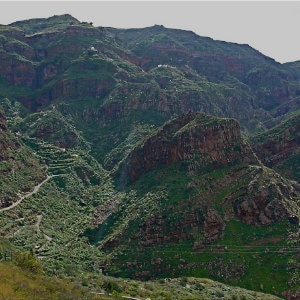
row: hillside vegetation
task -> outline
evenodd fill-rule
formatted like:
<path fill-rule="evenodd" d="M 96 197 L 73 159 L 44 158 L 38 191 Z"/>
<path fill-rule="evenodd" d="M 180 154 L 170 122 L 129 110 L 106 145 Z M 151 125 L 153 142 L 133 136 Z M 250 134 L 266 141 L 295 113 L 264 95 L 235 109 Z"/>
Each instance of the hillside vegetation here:
<path fill-rule="evenodd" d="M 17 252 L 11 244 L 5 239 L 0 239 L 0 257 L 5 260 L 0 263 L 0 296 L 4 299 L 27 300 L 36 299 L 104 299 L 102 300 L 131 298 L 138 299 L 143 299 L 147 298 L 156 299 L 218 299 L 224 296 L 228 299 L 262 299 L 275 300 L 280 298 L 267 294 L 250 291 L 236 287 L 231 287 L 208 279 L 192 278 L 180 278 L 157 281 L 139 282 L 131 280 L 127 280 L 88 273 L 62 280 L 57 278 L 46 276 L 43 272 L 40 261 L 28 252 Z"/>
<path fill-rule="evenodd" d="M 277 299 L 272 294 L 292 300 L 298 299 L 300 292 L 299 236 L 300 202 L 299 159 L 299 114 L 300 108 L 299 63 L 281 64 L 248 46 L 201 37 L 192 32 L 157 25 L 139 29 L 123 29 L 95 27 L 90 22 L 81 22 L 67 15 L 19 21 L 0 28 L 0 233 L 4 246 L 37 264 L 40 273 L 33 275 L 16 263 L 11 250 L 1 255 L 9 284 L 0 297 L 20 299 L 34 298 L 38 290 L 49 299 L 102 299 L 132 297 L 141 299 Z"/>

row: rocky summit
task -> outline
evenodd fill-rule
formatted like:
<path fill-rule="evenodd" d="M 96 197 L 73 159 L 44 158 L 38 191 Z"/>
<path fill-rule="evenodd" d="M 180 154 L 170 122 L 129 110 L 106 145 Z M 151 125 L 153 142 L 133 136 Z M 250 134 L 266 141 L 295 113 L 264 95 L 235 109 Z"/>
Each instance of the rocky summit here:
<path fill-rule="evenodd" d="M 60 277 L 69 282 L 59 281 L 59 296 L 67 292 L 70 299 L 78 299 L 80 293 L 86 299 L 118 299 L 122 297 L 133 299 L 299 299 L 300 290 L 299 251 L 300 187 L 299 162 L 300 62 L 281 64 L 245 44 L 230 43 L 199 36 L 192 32 L 156 25 L 146 28 L 124 29 L 97 27 L 67 15 L 25 20 L 0 26 L 0 258 L 3 269 L 13 266 L 13 278 L 23 278 L 2 289 L 4 297 L 21 299 L 17 283 L 21 281 L 29 299 L 48 282 Z M 53 287 L 44 288 L 45 300 L 55 297 Z M 36 275 L 41 281 L 31 280 Z"/>

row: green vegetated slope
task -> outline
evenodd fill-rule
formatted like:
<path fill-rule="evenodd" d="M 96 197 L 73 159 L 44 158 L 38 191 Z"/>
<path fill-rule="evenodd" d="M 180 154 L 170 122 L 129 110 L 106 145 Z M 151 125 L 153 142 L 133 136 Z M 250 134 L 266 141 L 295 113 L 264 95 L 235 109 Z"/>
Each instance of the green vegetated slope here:
<path fill-rule="evenodd" d="M 1 91 L 4 97 L 19 100 L 32 110 L 38 109 L 50 103 L 58 103 L 57 107 L 64 115 L 71 114 L 86 139 L 93 144 L 92 153 L 101 163 L 107 153 L 120 145 L 134 129 L 132 124 L 141 122 L 153 125 L 161 125 L 171 117 L 189 111 L 201 111 L 220 116 L 237 118 L 246 131 L 261 130 L 276 123 L 272 109 L 284 105 L 298 94 L 297 75 L 289 65 L 281 65 L 246 45 L 241 45 L 217 41 L 199 36 L 191 32 L 155 26 L 143 29 L 127 30 L 120 30 L 108 28 L 96 28 L 87 23 L 81 23 L 68 15 L 46 19 L 37 19 L 17 22 L 3 28 L 3 55 L 10 59 L 4 59 L 1 76 L 3 85 Z M 15 39 L 27 47 L 10 47 L 11 39 Z M 13 62 L 17 66 L 18 76 L 11 76 Z M 18 33 L 8 34 L 12 29 Z M 111 141 L 108 146 L 107 139 Z"/>
<path fill-rule="evenodd" d="M 142 279 L 186 276 L 209 277 L 256 290 L 263 289 L 278 294 L 285 290 L 298 287 L 299 267 L 297 256 L 299 244 L 298 237 L 298 223 L 294 224 L 292 216 L 299 216 L 299 185 L 288 181 L 261 164 L 243 140 L 221 129 L 226 120 L 200 115 L 190 115 L 169 122 L 130 153 L 124 165 L 135 166 L 134 173 L 124 167 L 116 174 L 121 181 L 123 176 L 132 180 L 127 189 L 136 191 L 135 197 L 125 198 L 111 215 L 104 212 L 108 209 L 103 207 L 96 213 L 95 228 L 87 232 L 90 240 L 108 253 L 111 258 L 107 263 L 107 272 L 119 276 L 128 276 Z M 214 153 L 218 149 L 217 165 L 214 159 Z M 265 272 L 273 274 L 265 280 Z M 141 166 L 142 172 L 138 171 L 137 166 Z"/>
<path fill-rule="evenodd" d="M 79 21 L 70 15 L 69 14 L 65 14 L 65 15 L 58 16 L 54 16 L 47 18 L 48 19 L 42 18 L 32 19 L 14 22 L 9 26 L 16 27 L 22 30 L 27 34 L 36 34 L 41 32 L 56 31 L 60 29 L 63 29 L 71 25 L 76 25 L 80 23 Z"/>
<path fill-rule="evenodd" d="M 122 299 L 126 298 L 143 299 L 149 298 L 154 299 L 218 299 L 224 296 L 230 299 L 282 299 L 272 295 L 229 286 L 208 279 L 194 278 L 182 278 L 157 281 L 140 282 L 136 281 L 110 277 L 88 273 L 66 279 L 60 279 L 48 276 L 43 273 L 40 263 L 30 252 L 19 252 L 13 251 L 12 245 L 9 245 L 5 239 L 0 239 L 0 256 L 6 260 L 0 262 L 0 272 L 1 280 L 0 285 L 1 297 L 5 299 L 101 299 Z"/>
<path fill-rule="evenodd" d="M 296 294 L 299 289 L 299 241 L 299 185 L 285 178 L 299 180 L 297 111 L 299 107 L 299 74 L 297 64 L 279 64 L 248 46 L 216 41 L 186 31 L 169 29 L 162 26 L 125 30 L 98 27 L 79 21 L 68 15 L 17 22 L 0 28 L 0 104 L 7 117 L 7 124 L 1 121 L 1 135 L 15 144 L 1 143 L 2 166 L 6 171 L 1 173 L 5 196 L 12 195 L 10 203 L 25 198 L 14 208 L 1 211 L 1 235 L 13 241 L 16 248 L 31 251 L 40 259 L 47 274 L 78 277 L 81 272 L 107 273 L 141 279 L 185 276 L 208 277 L 251 289 L 286 296 Z M 200 283 L 195 279 L 185 279 L 196 291 Z M 157 299 L 171 298 L 169 293 L 153 296 Z M 250 141 L 254 151 L 242 136 L 254 136 Z M 174 279 L 170 286 L 181 284 Z M 15 165 L 22 171 L 15 173 Z M 37 186 L 39 191 L 29 194 Z M 206 294 L 203 299 L 214 299 Z"/>
<path fill-rule="evenodd" d="M 43 181 L 46 177 L 45 171 L 31 151 L 20 141 L 19 137 L 14 135 L 8 128 L 6 118 L 2 110 L 0 113 L 0 189 L 0 209 L 3 208 L 8 207 L 14 203 L 23 194 L 32 190 L 34 186 Z"/>
<path fill-rule="evenodd" d="M 300 178 L 299 162 L 300 160 L 300 139 L 299 135 L 300 131 L 300 115 L 299 111 L 295 111 L 292 115 L 277 126 L 263 133 L 252 138 L 251 142 L 256 152 L 264 164 L 275 169 L 277 171 L 283 175 L 299 182 Z"/>
<path fill-rule="evenodd" d="M 101 238 L 104 245 L 128 230 L 135 230 L 137 224 L 154 216 L 157 211 L 163 213 L 163 208 L 167 209 L 166 232 L 161 227 L 159 240 L 164 238 L 164 234 L 168 235 L 168 228 L 173 228 L 177 226 L 179 242 L 181 233 L 180 225 L 176 224 L 184 215 L 183 211 L 190 215 L 190 208 L 196 209 L 198 216 L 198 229 L 192 235 L 188 224 L 184 230 L 188 233 L 181 243 L 169 241 L 167 246 L 162 246 L 162 251 L 155 245 L 155 250 L 147 245 L 148 241 L 143 241 L 146 247 L 144 252 L 133 243 L 129 244 L 130 253 L 134 253 L 134 272 L 142 272 L 132 274 L 128 273 L 122 274 L 142 278 L 147 278 L 147 267 L 135 265 L 136 258 L 148 260 L 149 253 L 155 257 L 159 252 L 158 263 L 164 259 L 165 247 L 172 253 L 179 252 L 178 260 L 180 264 L 188 258 L 180 258 L 186 256 L 185 247 L 190 250 L 197 244 L 202 249 L 202 239 L 210 240 L 211 236 L 204 236 L 200 233 L 204 215 L 209 209 L 204 203 L 214 198 L 209 195 L 199 203 L 195 202 L 195 192 L 192 184 L 190 178 L 186 178 L 189 163 L 193 164 L 194 159 L 185 165 L 180 163 L 164 171 L 162 175 L 147 174 L 144 183 L 138 183 L 134 188 L 137 192 L 118 193 L 113 189 L 111 180 L 106 172 L 100 168 L 97 162 L 90 157 L 81 148 L 62 148 L 27 135 L 29 131 L 25 129 L 24 134 L 19 132 L 20 139 L 35 152 L 36 157 L 46 166 L 49 174 L 54 177 L 44 184 L 39 193 L 26 200 L 13 209 L 2 213 L 2 233 L 7 237 L 13 240 L 15 246 L 21 249 L 33 250 L 35 255 L 40 258 L 47 271 L 51 274 L 66 276 L 74 276 L 81 270 L 93 270 L 97 273 L 101 269 L 111 272 L 114 261 L 104 254 L 87 242 L 83 236 L 87 235 L 95 245 L 95 232 L 84 230 L 91 226 L 92 218 L 97 222 L 107 220 L 100 217 L 109 217 L 108 224 L 102 235 L 97 234 L 97 238 Z M 177 125 L 175 135 L 191 130 L 200 125 L 211 126 L 217 125 L 221 120 L 201 115 L 194 119 L 194 115 L 188 116 L 183 129 Z M 173 266 L 171 272 L 158 270 L 155 264 L 151 259 L 150 275 L 156 277 L 187 275 L 219 277 L 212 273 L 191 272 L 189 266 L 186 273 L 176 270 L 176 260 L 172 257 Z M 200 186 L 196 189 L 205 190 L 209 179 L 213 191 L 220 183 L 213 177 L 220 178 L 220 172 L 216 171 L 212 178 L 204 178 L 204 187 Z M 230 193 L 230 185 L 226 180 L 225 191 L 219 191 L 218 199 Z M 126 254 L 126 272 L 131 272 L 130 255 Z M 188 194 L 189 200 L 185 209 L 181 202 L 179 211 L 176 207 Z M 247 288 L 259 289 L 261 284 L 260 280 Z M 40 117 L 51 115 L 53 108 L 49 112 L 40 113 Z M 35 128 L 35 122 L 28 122 L 29 128 Z M 197 166 L 194 171 L 195 165 L 188 173 L 197 173 Z M 163 128 L 171 128 L 175 120 Z M 168 204 L 168 198 L 172 199 L 173 207 Z M 60 140 L 54 134 L 52 142 Z M 238 152 L 238 143 L 243 142 L 237 140 L 235 147 Z M 199 175 L 200 179 L 207 172 L 203 171 Z M 53 119 L 49 118 L 50 122 L 54 127 Z M 275 233 L 281 233 L 276 226 Z M 61 136 L 59 131 L 55 131 L 58 137 Z M 19 119 L 20 124 L 24 123 L 23 119 Z M 283 256 L 283 261 L 286 262 L 287 257 Z M 232 283 L 241 284 L 238 280 Z M 148 237 L 142 233 L 143 239 Z M 115 276 L 119 272 L 112 271 Z M 269 230 L 271 237 L 274 232 Z M 49 119 L 44 117 L 44 123 Z M 281 250 L 285 253 L 284 245 Z M 34 121 L 38 119 L 32 115 Z M 257 237 L 262 240 L 263 235 Z M 49 136 L 53 135 L 50 129 Z M 229 243 L 223 242 L 226 247 Z M 106 270 L 108 261 L 109 270 Z M 292 266 L 291 273 L 295 271 Z M 107 235 L 107 230 L 112 232 Z M 293 252 L 294 248 L 288 248 Z M 108 211 L 102 208 L 107 207 Z M 15 124 L 16 128 L 20 126 Z M 249 238 L 246 232 L 245 236 Z"/>
<path fill-rule="evenodd" d="M 86 151 L 86 143 L 79 143 L 74 145 L 74 139 L 67 149 L 56 145 L 62 136 L 60 130 L 48 131 L 48 135 L 43 136 L 44 140 L 34 137 L 36 133 L 35 129 L 43 125 L 47 128 L 51 125 L 63 124 L 64 118 L 59 119 L 47 118 L 47 114 L 52 115 L 53 109 L 40 114 L 41 122 L 36 115 L 31 115 L 26 123 L 28 127 L 20 126 L 20 130 L 25 129 L 18 132 L 19 143 L 28 151 L 27 155 L 28 159 L 32 156 L 38 166 L 44 166 L 44 171 L 36 183 L 41 183 L 46 176 L 47 171 L 48 177 L 34 194 L 27 198 L 27 194 L 24 191 L 24 199 L 16 206 L 7 210 L 1 210 L 1 234 L 8 238 L 13 239 L 14 245 L 20 249 L 31 250 L 42 260 L 48 272 L 60 275 L 94 268 L 98 270 L 98 264 L 101 254 L 98 250 L 90 246 L 84 237 L 79 237 L 91 222 L 95 207 L 114 196 L 115 192 L 108 174 Z M 27 170 L 29 179 L 34 173 L 34 164 Z M 31 183 L 29 191 L 36 185 L 28 180 L 25 175 L 21 178 L 26 181 L 28 185 Z M 15 186 L 7 180 L 6 185 L 16 193 Z M 66 125 L 63 129 L 67 132 L 70 127 Z M 52 137 L 52 144 L 46 141 Z M 80 137 L 76 130 L 74 136 Z M 19 118 L 20 124 L 25 121 Z M 19 124 L 15 124 L 15 128 L 19 128 Z M 13 156 L 14 160 L 19 156 Z M 69 256 L 73 257 L 71 262 Z M 28 135 L 32 132 L 32 137 Z M 13 155 L 12 150 L 9 155 Z"/>
<path fill-rule="evenodd" d="M 105 299 L 112 299 L 107 297 L 103 297 L 92 294 L 89 290 L 70 282 L 57 279 L 58 278 L 53 278 L 39 274 L 32 273 L 29 271 L 8 263 L 0 262 L 0 274 L 1 278 L 0 289 L 1 290 L 0 294 L 3 299 L 27 300 L 40 299 Z"/>

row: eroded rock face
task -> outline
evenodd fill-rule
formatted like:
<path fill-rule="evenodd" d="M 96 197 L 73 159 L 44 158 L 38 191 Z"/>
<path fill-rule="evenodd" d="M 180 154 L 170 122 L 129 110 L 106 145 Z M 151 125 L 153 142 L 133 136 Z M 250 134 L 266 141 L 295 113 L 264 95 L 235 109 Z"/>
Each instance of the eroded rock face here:
<path fill-rule="evenodd" d="M 246 224 L 263 226 L 275 223 L 286 217 L 293 215 L 293 211 L 297 210 L 299 198 L 299 190 L 300 186 L 296 183 L 292 184 L 287 182 L 281 177 L 273 171 L 262 168 L 258 168 L 253 175 L 253 179 L 248 186 L 244 194 L 234 201 L 233 206 L 236 217 Z"/>
<path fill-rule="evenodd" d="M 30 87 L 35 79 L 35 70 L 33 64 L 29 61 L 24 60 L 20 59 L 14 55 L 11 55 L 7 53 L 0 53 L 1 69 L 1 76 L 5 79 L 8 84 L 16 86 L 23 86 Z"/>
<path fill-rule="evenodd" d="M 223 220 L 217 212 L 217 211 L 213 209 L 209 209 L 211 210 L 208 210 L 206 216 L 205 215 L 204 230 L 204 237 L 207 243 L 211 243 L 220 238 L 224 229 L 225 229 L 225 224 Z"/>
<path fill-rule="evenodd" d="M 221 119 L 209 117 L 202 114 L 188 113 L 175 120 L 171 121 L 161 128 L 157 133 L 148 139 L 131 153 L 126 162 L 129 176 L 132 182 L 148 171 L 156 167 L 182 161 L 191 161 L 190 168 L 197 168 L 200 164 L 202 168 L 212 169 L 218 167 L 224 167 L 243 162 L 248 163 L 255 163 L 259 164 L 249 145 L 242 140 L 238 123 L 232 119 Z"/>
<path fill-rule="evenodd" d="M 286 215 L 286 211 L 282 202 L 282 198 L 280 195 L 280 191 L 276 191 L 278 198 L 271 200 L 270 197 L 270 192 L 266 189 L 259 191 L 250 199 L 244 200 L 240 203 L 237 204 L 235 208 L 237 217 L 242 221 L 247 224 L 256 225 L 269 225 L 282 219 Z M 236 201 L 239 202 L 239 200 Z"/>
<path fill-rule="evenodd" d="M 238 220 L 246 224 L 256 226 L 265 226 L 273 224 L 292 215 L 299 208 L 299 186 L 290 183 L 274 171 L 262 165 L 250 147 L 241 137 L 238 123 L 231 119 L 220 119 L 202 114 L 188 113 L 167 123 L 134 149 L 120 168 L 123 172 L 127 167 L 127 173 L 133 183 L 145 174 L 153 169 L 179 162 L 185 162 L 187 166 L 186 172 L 189 179 L 188 187 L 192 189 L 194 194 L 193 199 L 182 197 L 177 203 L 165 204 L 167 207 L 141 222 L 139 230 L 132 238 L 140 246 L 149 246 L 187 241 L 195 241 L 194 248 L 198 249 L 214 242 L 223 236 L 227 221 Z M 211 171 L 224 172 L 223 176 L 214 177 Z M 197 240 L 200 234 L 201 239 Z"/>

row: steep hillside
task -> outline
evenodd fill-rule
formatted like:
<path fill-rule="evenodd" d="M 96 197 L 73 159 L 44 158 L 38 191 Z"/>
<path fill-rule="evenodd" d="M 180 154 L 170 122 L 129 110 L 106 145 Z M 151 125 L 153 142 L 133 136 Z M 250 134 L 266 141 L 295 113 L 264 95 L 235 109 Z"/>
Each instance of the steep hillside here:
<path fill-rule="evenodd" d="M 16 136 L 8 129 L 5 115 L 1 109 L 0 112 L 0 185 L 0 210 L 8 207 L 12 205 L 24 194 L 31 191 L 37 185 L 43 181 L 46 177 L 45 171 L 39 161 L 17 136 Z"/>
<path fill-rule="evenodd" d="M 254 150 L 265 165 L 269 167 L 273 168 L 279 172 L 284 176 L 295 180 L 300 181 L 300 171 L 299 167 L 300 155 L 300 113 L 298 112 L 293 115 L 279 125 L 264 133 L 254 137 L 251 140 Z"/>
<path fill-rule="evenodd" d="M 225 296 L 231 299 L 239 298 L 274 300 L 283 299 L 272 295 L 229 286 L 208 279 L 188 278 L 179 278 L 171 280 L 161 281 L 151 281 L 143 283 L 131 280 L 123 280 L 101 275 L 85 274 L 85 277 L 78 279 L 72 278 L 68 280 L 63 280 L 46 276 L 44 274 L 33 272 L 28 267 L 33 264 L 34 260 L 29 253 L 18 253 L 13 262 L 0 262 L 0 272 L 1 280 L 0 285 L 2 297 L 16 300 L 51 299 L 100 299 L 104 300 L 115 299 L 146 299 L 145 297 L 153 299 L 162 300 L 167 298 L 171 300 L 180 299 L 184 300 L 201 299 L 219 299 L 220 296 Z M 84 287 L 79 284 L 81 279 Z"/>
<path fill-rule="evenodd" d="M 256 164 L 260 164 L 249 147 L 241 138 L 239 125 L 235 120 L 225 119 L 220 119 L 202 114 L 188 113 L 170 121 L 157 131 L 140 146 L 135 148 L 126 159 L 127 170 L 124 170 L 125 166 L 121 165 L 118 172 L 133 182 L 143 174 L 148 172 L 153 169 L 158 167 L 182 161 L 189 161 L 194 167 L 201 166 L 202 173 L 218 168 L 230 166 L 241 163 Z"/>
<path fill-rule="evenodd" d="M 206 276 L 236 284 L 242 284 L 252 289 L 258 290 L 265 271 L 262 265 L 277 266 L 272 269 L 273 277 L 263 284 L 270 291 L 271 286 L 277 287 L 272 291 L 278 294 L 298 284 L 299 265 L 295 261 L 298 250 L 298 238 L 300 186 L 283 178 L 273 171 L 263 166 L 256 157 L 247 143 L 241 138 L 238 124 L 233 120 L 221 119 L 201 114 L 190 113 L 169 122 L 136 146 L 119 167 L 116 175 L 120 184 L 127 184 L 127 190 L 132 192 L 122 199 L 115 199 L 98 207 L 94 219 L 94 227 L 86 232 L 90 241 L 109 253 L 111 258 L 102 266 L 110 274 L 146 279 L 158 277 L 189 276 Z M 291 265 L 291 269 L 282 276 L 281 271 Z M 124 178 L 132 180 L 124 182 Z M 290 265 L 293 260 L 295 264 Z"/>
<path fill-rule="evenodd" d="M 160 64 L 165 64 L 175 66 L 180 66 L 187 65 L 213 82 L 224 82 L 228 83 L 233 78 L 249 86 L 259 100 L 258 106 L 268 110 L 288 100 L 290 95 L 289 82 L 293 77 L 290 73 L 287 68 L 283 68 L 280 64 L 269 58 L 247 45 L 243 45 L 214 40 L 208 37 L 201 37 L 192 32 L 181 30 L 165 28 L 164 26 L 155 25 L 147 28 L 122 30 L 118 29 L 110 29 L 111 32 L 121 39 L 125 41 L 128 48 L 140 58 L 140 65 L 147 70 L 151 69 Z"/>
<path fill-rule="evenodd" d="M 67 299 L 73 300 L 86 299 L 110 299 L 108 298 L 103 298 L 95 294 L 91 294 L 90 291 L 70 282 L 52 278 L 38 274 L 34 274 L 11 264 L 0 262 L 0 269 L 1 283 L 0 281 L 1 296 L 3 299 L 26 300 L 32 300 Z"/>
<path fill-rule="evenodd" d="M 1 235 L 12 240 L 15 246 L 19 249 L 31 251 L 42 260 L 44 266 L 48 273 L 63 276 L 92 268 L 97 265 L 102 255 L 97 249 L 91 247 L 82 234 L 92 221 L 95 207 L 116 195 L 109 174 L 87 152 L 87 144 L 76 130 L 58 113 L 52 108 L 46 111 L 21 117 L 13 104 L 6 99 L 1 102 L 8 112 L 11 126 L 17 133 L 17 137 L 10 133 L 3 120 L 1 134 L 9 138 L 0 140 L 2 142 L 8 140 L 1 149 L 1 165 L 15 174 L 8 176 L 9 173 L 1 172 L 1 197 L 2 203 L 8 198 L 10 189 L 15 197 L 14 204 L 1 209 Z M 73 133 L 73 138 L 68 139 L 67 133 Z M 70 254 L 73 258 L 70 263 Z M 10 176 L 15 176 L 17 180 Z"/>
<path fill-rule="evenodd" d="M 107 153 L 122 145 L 134 129 L 133 124 L 145 123 L 149 125 L 159 126 L 172 117 L 190 111 L 203 112 L 224 117 L 232 117 L 238 120 L 242 129 L 248 134 L 274 126 L 287 114 L 295 109 L 299 109 L 299 103 L 296 99 L 299 94 L 299 85 L 294 65 L 282 65 L 267 57 L 247 45 L 228 43 L 198 36 L 192 32 L 156 26 L 140 29 L 123 30 L 110 28 L 94 27 L 88 22 L 80 22 L 69 15 L 51 17 L 47 19 L 36 19 L 21 21 L 0 28 L 1 38 L 1 47 L 0 96 L 20 101 L 32 111 L 39 110 L 50 104 L 55 104 L 57 109 L 66 117 L 71 116 L 85 138 L 92 146 L 92 153 L 100 162 L 104 162 Z"/>
<path fill-rule="evenodd" d="M 299 63 L 281 64 L 263 55 L 251 47 L 198 36 L 193 32 L 156 26 L 128 30 L 94 27 L 92 23 L 80 22 L 68 14 L 44 19 L 31 19 L 0 26 L 0 228 L 0 235 L 11 242 L 17 251 L 28 251 L 41 262 L 46 273 L 55 276 L 75 278 L 94 289 L 102 273 L 141 280 L 170 278 L 143 284 L 131 283 L 129 288 L 122 279 L 107 279 L 100 288 L 120 298 L 123 290 L 131 290 L 124 295 L 155 299 L 194 299 L 240 298 L 259 299 L 259 291 L 297 300 L 299 292 L 299 226 L 300 210 L 299 163 L 299 112 L 300 106 Z M 256 294 L 239 294 L 238 290 L 195 278 L 208 278 L 254 290 Z"/>
<path fill-rule="evenodd" d="M 170 64 L 181 65 L 184 63 L 188 63 L 200 73 L 204 73 L 213 80 L 220 79 L 227 73 L 231 72 L 243 78 L 250 69 L 259 64 L 268 63 L 274 63 L 274 60 L 263 55 L 254 49 L 247 45 L 242 45 L 220 41 L 216 41 L 208 37 L 201 37 L 191 31 L 187 31 L 167 28 L 161 25 L 155 25 L 151 27 L 136 29 L 119 29 L 109 28 L 108 30 L 120 39 L 125 41 L 128 48 L 140 58 L 142 66 L 147 69 L 151 69 L 159 64 Z M 217 76 L 217 69 L 223 64 L 223 71 Z M 250 57 L 254 59 L 251 62 Z"/>
<path fill-rule="evenodd" d="M 16 125 L 14 126 L 14 130 L 21 132 L 25 135 L 30 138 L 36 138 L 55 145 L 61 148 L 74 148 L 81 149 L 86 151 L 90 151 L 90 146 L 82 137 L 75 127 L 71 120 L 65 117 L 58 111 L 53 106 L 52 109 L 45 111 L 34 113 L 29 115 L 21 121 Z"/>

